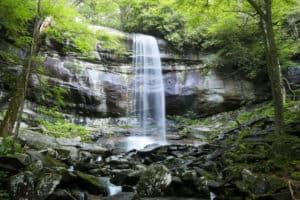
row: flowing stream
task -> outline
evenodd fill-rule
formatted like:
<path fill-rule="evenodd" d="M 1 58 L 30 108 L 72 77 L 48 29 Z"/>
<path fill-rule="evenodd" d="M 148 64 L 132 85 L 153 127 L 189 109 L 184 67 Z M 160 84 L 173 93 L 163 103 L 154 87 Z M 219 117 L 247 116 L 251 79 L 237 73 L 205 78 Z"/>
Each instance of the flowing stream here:
<path fill-rule="evenodd" d="M 133 62 L 135 70 L 134 89 L 134 112 L 138 119 L 139 126 L 142 128 L 144 136 L 151 137 L 159 140 L 158 143 L 165 143 L 166 139 L 165 110 L 165 97 L 161 62 L 159 49 L 157 41 L 154 37 L 140 34 L 136 34 L 134 37 L 133 54 Z"/>

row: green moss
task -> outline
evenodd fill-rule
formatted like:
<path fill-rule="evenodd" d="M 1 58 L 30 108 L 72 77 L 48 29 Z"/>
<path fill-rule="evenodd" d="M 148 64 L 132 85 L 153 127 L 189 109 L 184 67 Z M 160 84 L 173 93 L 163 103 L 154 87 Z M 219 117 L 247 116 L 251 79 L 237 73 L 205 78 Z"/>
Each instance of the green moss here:
<path fill-rule="evenodd" d="M 285 106 L 285 113 L 284 117 L 286 124 L 296 123 L 300 123 L 300 101 L 288 101 Z"/>
<path fill-rule="evenodd" d="M 231 135 L 229 138 L 224 156 L 225 160 L 226 171 L 229 177 L 238 180 L 240 179 L 240 174 L 243 169 L 248 169 L 254 173 L 264 175 L 271 179 L 267 182 L 272 182 L 271 186 L 277 188 L 286 186 L 280 177 L 289 177 L 296 178 L 293 173 L 298 169 L 300 161 L 297 149 L 300 149 L 300 138 L 296 136 L 285 134 L 279 135 L 272 133 L 259 136 L 258 140 L 252 141 L 247 139 L 252 138 L 252 134 L 257 132 L 256 127 L 249 127 L 240 131 L 238 135 Z M 278 181 L 270 178 L 270 174 L 275 175 Z M 259 131 L 263 133 L 264 129 Z"/>
<path fill-rule="evenodd" d="M 292 178 L 298 181 L 300 181 L 300 172 L 293 172 L 291 175 Z"/>
<path fill-rule="evenodd" d="M 38 113 L 42 114 L 43 118 L 39 119 L 38 123 L 44 126 L 46 130 L 45 131 L 44 133 L 58 138 L 61 137 L 70 138 L 78 136 L 80 136 L 83 141 L 89 141 L 89 137 L 87 137 L 90 132 L 85 126 L 72 123 L 65 120 L 63 114 L 56 109 L 49 109 L 45 107 L 39 107 L 37 111 L 38 111 Z"/>
<path fill-rule="evenodd" d="M 218 179 L 216 175 L 216 174 L 205 171 L 204 171 L 200 174 L 204 177 L 205 177 L 206 180 L 217 180 Z"/>
<path fill-rule="evenodd" d="M 88 140 L 87 136 L 90 132 L 87 130 L 85 126 L 75 124 L 68 122 L 64 120 L 59 120 L 54 122 L 50 122 L 45 120 L 40 120 L 40 124 L 43 125 L 46 129 L 46 134 L 56 137 L 63 137 L 70 138 L 78 136 L 82 137 L 83 140 L 86 141 Z"/>
<path fill-rule="evenodd" d="M 0 155 L 6 155 L 18 153 L 22 153 L 23 150 L 21 145 L 14 140 L 14 138 L 10 137 L 5 137 L 0 144 Z"/>
<path fill-rule="evenodd" d="M 42 158 L 42 161 L 45 166 L 50 167 L 58 167 L 67 168 L 66 164 L 65 164 L 62 162 L 55 159 L 48 155 L 44 155 Z"/>
<path fill-rule="evenodd" d="M 191 130 L 190 129 L 189 127 L 184 127 L 183 129 L 179 131 L 179 135 L 184 138 L 188 136 L 189 135 Z"/>
<path fill-rule="evenodd" d="M 57 109 L 44 107 L 43 106 L 40 106 L 37 108 L 37 112 L 40 114 L 50 117 L 54 120 L 60 119 L 64 119 L 63 115 L 61 114 L 63 113 L 58 112 Z"/>
<path fill-rule="evenodd" d="M 289 187 L 288 186 L 288 185 L 286 181 L 284 179 L 277 176 L 271 175 L 266 177 L 266 181 L 268 182 L 268 189 L 269 193 L 275 193 L 281 189 Z"/>
<path fill-rule="evenodd" d="M 98 39 L 99 39 L 101 44 L 104 49 L 110 50 L 118 54 L 125 54 L 127 51 L 121 37 L 118 37 L 104 31 L 98 31 L 96 34 Z"/>
<path fill-rule="evenodd" d="M 19 58 L 15 53 L 6 51 L 0 50 L 0 59 L 3 63 L 12 64 L 19 64 L 21 63 Z"/>
<path fill-rule="evenodd" d="M 82 184 L 80 185 L 91 193 L 94 194 L 106 194 L 108 193 L 107 189 L 102 181 L 97 177 L 87 174 L 77 171 L 76 173 L 79 179 L 79 184 Z"/>
<path fill-rule="evenodd" d="M 273 108 L 271 103 L 267 103 L 269 104 L 265 104 L 258 107 L 253 110 L 240 113 L 237 117 L 237 120 L 241 123 L 245 123 L 252 120 L 256 118 L 265 117 L 273 117 L 274 115 L 274 108 Z"/>

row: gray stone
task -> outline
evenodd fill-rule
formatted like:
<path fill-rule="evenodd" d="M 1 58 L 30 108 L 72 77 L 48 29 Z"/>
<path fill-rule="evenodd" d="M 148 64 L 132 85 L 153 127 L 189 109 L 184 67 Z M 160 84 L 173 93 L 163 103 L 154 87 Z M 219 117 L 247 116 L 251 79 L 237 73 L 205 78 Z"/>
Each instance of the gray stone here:
<path fill-rule="evenodd" d="M 185 181 L 195 181 L 197 178 L 197 174 L 195 170 L 186 170 L 188 171 L 184 171 L 182 175 L 182 180 Z"/>
<path fill-rule="evenodd" d="M 58 174 L 48 173 L 49 174 L 44 174 L 40 177 L 35 190 L 36 190 L 36 199 L 39 200 L 44 200 L 53 193 L 57 186 L 59 185 L 62 178 L 62 176 Z"/>
<path fill-rule="evenodd" d="M 0 169 L 3 170 L 11 172 L 18 172 L 22 170 L 24 168 L 27 161 L 23 160 L 29 158 L 25 156 L 25 159 L 22 155 L 22 158 L 20 153 L 19 155 L 21 156 L 13 155 L 15 156 L 0 156 Z"/>
<path fill-rule="evenodd" d="M 287 73 L 286 75 L 287 79 L 291 82 L 292 85 L 296 85 L 298 84 L 299 86 L 300 82 L 300 66 L 296 66 L 298 67 L 291 67 L 289 68 Z"/>
<path fill-rule="evenodd" d="M 71 71 L 64 67 L 63 62 L 62 63 L 59 59 L 48 57 L 45 60 L 44 67 L 45 65 L 45 73 L 50 76 L 52 77 L 61 79 L 65 81 L 69 81 L 72 79 L 73 75 L 71 72 Z"/>
<path fill-rule="evenodd" d="M 163 196 L 166 191 L 168 187 L 171 183 L 172 177 L 170 172 L 165 166 L 157 164 L 152 164 L 154 165 L 149 166 L 145 172 L 143 172 L 138 183 L 137 188 L 137 195 L 140 197 L 152 197 Z"/>
<path fill-rule="evenodd" d="M 10 180 L 9 187 L 12 200 L 34 200 L 35 198 L 34 178 L 35 178 L 32 172 L 26 171 L 25 171 L 11 177 Z"/>
<path fill-rule="evenodd" d="M 77 139 L 67 138 L 57 138 L 57 139 L 49 136 L 28 130 L 22 130 L 18 137 L 19 137 L 22 142 L 35 149 L 55 149 L 61 152 L 65 152 L 62 154 L 66 157 L 65 158 L 69 157 L 72 159 L 77 160 L 79 155 L 78 149 L 79 150 L 84 152 L 88 152 L 96 154 L 103 155 L 108 153 L 107 149 L 98 144 L 93 144 L 81 142 Z"/>
<path fill-rule="evenodd" d="M 59 189 L 55 191 L 48 199 L 49 200 L 74 200 L 74 198 L 67 190 L 61 189 Z"/>
<path fill-rule="evenodd" d="M 113 170 L 112 173 L 113 174 L 111 180 L 111 182 L 117 185 L 124 185 L 133 186 L 137 184 L 141 175 L 143 172 L 143 170 L 137 171 L 129 169 L 124 169 L 126 170 Z"/>

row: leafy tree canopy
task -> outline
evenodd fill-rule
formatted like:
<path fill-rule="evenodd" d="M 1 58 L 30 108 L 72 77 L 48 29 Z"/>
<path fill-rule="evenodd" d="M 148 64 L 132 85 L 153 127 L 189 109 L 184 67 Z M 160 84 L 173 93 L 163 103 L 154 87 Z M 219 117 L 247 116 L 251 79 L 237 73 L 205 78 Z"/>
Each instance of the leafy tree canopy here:
<path fill-rule="evenodd" d="M 86 21 L 77 11 L 76 6 L 67 0 L 43 0 L 40 4 L 40 12 L 39 14 L 42 19 L 46 19 L 48 16 L 52 21 L 51 26 L 46 29 L 46 34 L 61 42 L 68 38 L 76 47 L 79 51 L 84 52 L 91 50 L 95 42 L 95 38 L 92 33 L 88 28 Z M 18 0 L 14 1 L 8 0 L 2 0 L 0 3 L 0 29 L 7 39 L 14 41 L 16 46 L 25 47 L 30 43 L 32 36 L 33 21 L 38 15 L 37 0 Z"/>

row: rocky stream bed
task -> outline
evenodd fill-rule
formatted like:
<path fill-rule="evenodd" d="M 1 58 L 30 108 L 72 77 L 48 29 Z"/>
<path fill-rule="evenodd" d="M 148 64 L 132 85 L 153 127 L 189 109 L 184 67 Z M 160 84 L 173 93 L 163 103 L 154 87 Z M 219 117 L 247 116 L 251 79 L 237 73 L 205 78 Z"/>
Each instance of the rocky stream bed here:
<path fill-rule="evenodd" d="M 228 154 L 236 144 L 227 142 L 240 134 L 241 130 L 251 128 L 252 134 L 246 137 L 249 143 L 253 143 L 255 149 L 272 145 L 270 141 L 265 136 L 274 134 L 272 128 L 272 120 L 264 118 L 246 123 L 239 128 L 234 128 L 218 135 L 212 141 L 199 143 L 198 145 L 182 144 L 173 144 L 159 145 L 151 144 L 140 150 L 123 151 L 103 147 L 100 143 L 87 143 L 81 142 L 75 138 L 71 139 L 50 137 L 30 130 L 22 131 L 18 138 L 23 147 L 23 152 L 14 155 L 0 156 L 0 171 L 5 171 L 9 173 L 6 182 L 6 186 L 13 200 L 40 200 L 44 199 L 53 200 L 83 200 L 88 199 L 93 200 L 104 199 L 108 200 L 153 199 L 262 199 L 290 200 L 293 196 L 299 198 L 299 182 L 289 183 L 272 175 L 262 175 L 255 173 L 246 165 L 235 174 L 230 170 L 231 166 L 228 162 Z M 238 155 L 248 163 L 263 164 L 268 158 L 268 154 L 260 153 Z M 293 149 L 295 156 L 299 157 L 300 153 L 299 145 Z"/>

